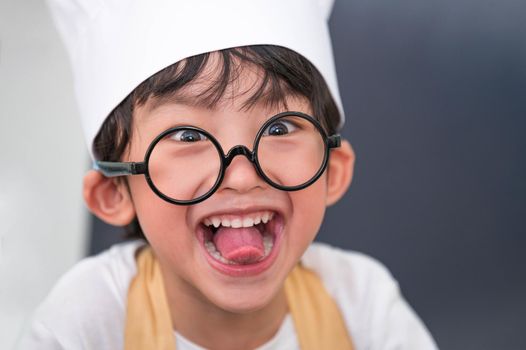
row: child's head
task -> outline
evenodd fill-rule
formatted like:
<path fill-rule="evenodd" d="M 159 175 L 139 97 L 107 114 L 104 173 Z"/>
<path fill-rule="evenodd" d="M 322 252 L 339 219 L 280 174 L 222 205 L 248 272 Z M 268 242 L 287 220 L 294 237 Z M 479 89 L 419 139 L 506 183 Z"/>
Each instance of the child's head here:
<path fill-rule="evenodd" d="M 265 105 L 269 110 L 282 111 L 291 110 L 287 105 L 287 100 L 291 98 L 305 100 L 309 105 L 309 113 L 318 120 L 327 134 L 332 135 L 337 132 L 341 118 L 337 107 L 323 78 L 314 66 L 304 57 L 289 49 L 277 46 L 264 45 L 226 49 L 217 52 L 201 54 L 180 61 L 164 69 L 147 79 L 129 94 L 110 114 L 102 126 L 93 143 L 93 152 L 96 159 L 107 161 L 121 161 L 131 139 L 133 127 L 133 112 L 149 103 L 161 103 L 179 95 L 189 94 L 189 90 L 198 85 L 199 91 L 191 97 L 195 105 L 207 108 L 218 108 L 227 101 L 240 100 L 242 109 L 249 110 L 256 105 Z M 131 237 L 143 237 L 142 230 L 135 219 L 128 227 L 128 232 Z M 239 83 L 252 73 L 254 78 L 248 91 L 239 91 Z"/>
<path fill-rule="evenodd" d="M 115 19 L 106 12 L 111 6 L 104 6 L 89 12 L 81 29 L 63 32 L 63 36 L 87 32 L 88 38 L 79 45 L 78 38 L 66 38 L 73 49 L 72 60 L 81 67 L 76 75 L 87 139 L 96 158 L 103 161 L 128 163 L 117 165 L 124 173 L 138 171 L 146 174 L 112 179 L 95 170 L 89 171 L 84 180 L 84 197 L 93 213 L 108 223 L 123 226 L 135 223 L 152 247 L 160 263 L 168 294 L 192 297 L 194 302 L 236 312 L 256 310 L 275 301 L 285 278 L 317 234 L 327 206 L 337 201 L 347 189 L 352 176 L 353 154 L 349 144 L 343 140 L 341 148 L 332 136 L 343 122 L 325 21 L 327 11 L 317 7 L 328 2 L 311 0 L 224 1 L 219 8 L 216 1 L 199 0 L 202 6 L 193 7 L 187 2 L 134 2 L 128 9 L 115 0 Z M 271 125 L 266 124 L 274 115 L 293 110 L 298 117 L 288 114 Z M 208 25 L 205 33 L 192 27 L 197 20 Z M 174 18 L 161 6 L 174 6 Z M 173 202 L 194 200 L 193 205 L 180 205 Z M 173 171 L 172 165 L 182 167 L 185 171 Z M 147 21 L 141 17 L 143 12 L 150 15 Z M 171 34 L 179 36 L 171 43 Z"/>
<path fill-rule="evenodd" d="M 127 225 L 137 217 L 144 234 L 172 278 L 170 282 L 186 292 L 196 294 L 220 308 L 231 311 L 246 311 L 267 305 L 276 294 L 289 271 L 297 262 L 318 231 L 327 204 L 333 203 L 343 194 L 350 180 L 352 153 L 345 142 L 342 148 L 331 150 L 328 168 L 318 180 L 301 190 L 290 192 L 277 189 L 264 180 L 250 161 L 242 156 L 233 158 L 218 188 L 209 198 L 195 205 L 177 205 L 162 199 L 151 189 L 143 175 L 126 177 L 126 181 L 115 181 L 92 171 L 86 176 L 85 189 L 87 203 L 95 214 L 112 224 Z M 103 160 L 131 162 L 142 162 L 153 139 L 166 130 L 178 126 L 194 126 L 209 132 L 219 143 L 224 153 L 240 144 L 251 150 L 258 130 L 271 117 L 283 111 L 295 111 L 315 116 L 328 134 L 333 134 L 339 120 L 337 109 L 321 76 L 307 60 L 288 49 L 268 46 L 231 49 L 193 57 L 169 67 L 145 81 L 120 104 L 105 123 L 95 141 L 95 154 Z M 159 176 L 172 176 L 168 191 L 183 182 L 185 189 L 195 182 L 202 187 L 214 182 L 215 177 L 208 170 L 215 156 L 210 156 L 201 144 L 210 143 L 201 135 L 189 135 L 199 140 L 183 144 L 181 133 L 170 133 L 169 141 L 174 145 L 160 145 L 164 163 L 176 163 L 179 157 L 186 171 L 173 171 Z M 279 172 L 282 166 L 287 173 L 278 173 L 278 179 L 310 168 L 313 161 L 317 170 L 319 158 L 316 154 L 325 151 L 321 143 L 295 147 L 303 131 L 322 135 L 304 123 L 286 118 L 285 122 L 291 122 L 290 139 L 273 136 L 261 136 L 271 139 L 276 137 L 281 144 L 270 151 L 278 152 L 270 161 L 278 163 L 272 172 Z M 291 167 L 278 161 L 284 158 L 295 164 Z M 198 150 L 190 153 L 189 148 L 195 144 Z M 283 151 L 300 156 L 291 158 Z"/>

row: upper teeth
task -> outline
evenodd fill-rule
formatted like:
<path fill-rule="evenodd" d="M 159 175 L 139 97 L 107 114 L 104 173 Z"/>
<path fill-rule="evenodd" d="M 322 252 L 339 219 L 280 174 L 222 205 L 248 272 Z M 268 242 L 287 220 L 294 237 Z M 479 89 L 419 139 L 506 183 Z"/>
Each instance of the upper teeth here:
<path fill-rule="evenodd" d="M 219 226 L 236 228 L 247 227 L 251 227 L 260 224 L 261 222 L 265 224 L 273 218 L 274 214 L 273 212 L 265 211 L 241 216 L 229 215 L 224 215 L 212 216 L 204 219 L 204 224 L 207 226 L 213 226 L 217 229 Z"/>

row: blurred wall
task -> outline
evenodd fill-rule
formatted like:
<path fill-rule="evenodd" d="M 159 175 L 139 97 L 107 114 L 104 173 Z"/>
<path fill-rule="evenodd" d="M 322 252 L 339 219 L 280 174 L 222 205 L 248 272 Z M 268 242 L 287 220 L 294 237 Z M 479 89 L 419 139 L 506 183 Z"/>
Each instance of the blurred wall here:
<path fill-rule="evenodd" d="M 462 0 L 420 1 L 337 0 L 331 21 L 336 60 L 348 122 L 343 133 L 353 142 L 357 155 L 355 179 L 350 191 L 343 201 L 329 211 L 319 239 L 371 254 L 387 265 L 400 283 L 403 293 L 425 322 L 442 349 L 526 349 L 523 317 L 526 313 L 526 229 L 524 224 L 526 210 L 526 2 L 513 0 L 487 1 Z"/>
<path fill-rule="evenodd" d="M 85 254 L 85 224 L 87 217 L 81 198 L 81 185 L 82 175 L 88 163 L 71 87 L 71 79 L 65 54 L 42 1 L 0 0 L 0 349 L 10 349 L 28 317 L 59 277 L 70 266 Z"/>

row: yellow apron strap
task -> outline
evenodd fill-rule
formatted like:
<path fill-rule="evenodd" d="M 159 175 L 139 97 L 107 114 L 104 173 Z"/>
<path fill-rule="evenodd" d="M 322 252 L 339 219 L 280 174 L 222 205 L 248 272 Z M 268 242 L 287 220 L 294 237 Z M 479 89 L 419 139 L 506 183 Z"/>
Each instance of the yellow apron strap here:
<path fill-rule="evenodd" d="M 125 329 L 124 346 L 124 350 L 143 350 L 147 349 L 164 350 L 175 350 L 175 341 L 170 312 L 166 298 L 161 272 L 158 263 L 149 247 L 146 247 L 139 252 L 137 259 L 137 274 L 131 283 L 128 292 L 127 309 Z"/>
<path fill-rule="evenodd" d="M 294 323 L 301 350 L 330 349 L 353 350 L 353 345 L 338 307 L 332 298 L 325 289 L 319 277 L 312 271 L 298 264 L 289 275 L 285 282 L 285 292 L 289 309 Z"/>
<path fill-rule="evenodd" d="M 146 247 L 137 255 L 137 275 L 130 284 L 128 295 L 124 345 L 124 350 L 141 350 L 145 349 L 168 350 L 175 350 L 175 341 L 169 308 L 166 299 L 161 272 L 158 264 L 150 248 Z M 299 264 L 289 275 L 285 283 L 285 291 L 289 308 L 295 327 L 301 350 L 322 349 L 339 349 L 352 350 L 353 346 L 342 317 L 337 306 L 316 274 Z"/>

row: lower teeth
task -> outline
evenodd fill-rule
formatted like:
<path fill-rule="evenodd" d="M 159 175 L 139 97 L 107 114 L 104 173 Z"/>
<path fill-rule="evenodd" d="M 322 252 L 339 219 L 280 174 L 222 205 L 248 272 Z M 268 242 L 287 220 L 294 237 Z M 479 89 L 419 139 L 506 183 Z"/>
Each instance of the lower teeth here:
<path fill-rule="evenodd" d="M 216 248 L 215 244 L 210 240 L 205 242 L 205 246 L 207 250 L 210 254 L 213 257 L 217 260 L 225 264 L 236 265 L 239 264 L 235 262 L 224 258 Z M 266 234 L 263 237 L 264 252 L 264 256 L 259 260 L 261 260 L 267 257 L 272 249 L 274 243 L 272 235 Z"/>

